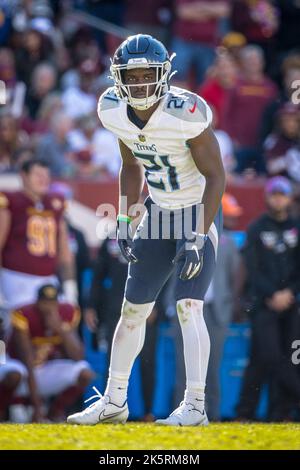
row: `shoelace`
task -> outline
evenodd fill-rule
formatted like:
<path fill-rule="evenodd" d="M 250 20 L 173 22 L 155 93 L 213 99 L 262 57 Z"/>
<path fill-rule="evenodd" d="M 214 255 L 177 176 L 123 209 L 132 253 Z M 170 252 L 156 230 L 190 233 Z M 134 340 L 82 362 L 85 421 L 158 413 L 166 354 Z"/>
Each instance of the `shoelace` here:
<path fill-rule="evenodd" d="M 99 400 L 103 399 L 104 397 L 97 388 L 98 387 L 92 386 L 93 390 L 96 392 L 95 395 L 92 396 L 85 400 L 84 403 L 86 403 L 96 398 L 98 398 L 99 399 L 89 405 L 88 408 L 91 408 L 99 402 Z"/>

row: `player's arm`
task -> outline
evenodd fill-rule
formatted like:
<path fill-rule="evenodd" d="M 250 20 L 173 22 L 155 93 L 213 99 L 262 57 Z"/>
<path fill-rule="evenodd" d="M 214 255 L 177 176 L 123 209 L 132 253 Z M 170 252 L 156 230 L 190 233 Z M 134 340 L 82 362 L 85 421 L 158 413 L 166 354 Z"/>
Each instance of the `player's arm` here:
<path fill-rule="evenodd" d="M 217 140 L 210 126 L 198 136 L 188 140 L 188 142 L 193 159 L 198 169 L 204 176 L 206 180 L 206 184 L 202 202 L 204 206 L 204 221 L 200 220 L 200 224 L 204 227 L 198 227 L 198 233 L 203 233 L 207 234 L 211 225 L 213 222 L 219 208 L 225 187 L 225 173 Z"/>
<path fill-rule="evenodd" d="M 75 279 L 75 264 L 74 257 L 69 247 L 67 227 L 65 220 L 61 219 L 59 223 L 58 244 L 58 256 L 59 270 L 61 278 L 63 285 L 63 290 L 66 298 L 70 303 L 75 304 L 77 303 L 78 296 L 76 280 Z"/>
<path fill-rule="evenodd" d="M 63 346 L 65 351 L 68 358 L 74 361 L 78 361 L 83 359 L 84 357 L 83 347 L 81 343 L 77 333 L 73 330 L 67 331 L 63 329 L 60 333 L 60 336 L 62 339 Z"/>
<path fill-rule="evenodd" d="M 128 215 L 129 208 L 138 202 L 144 186 L 144 173 L 143 168 L 139 161 L 134 156 L 129 148 L 119 139 L 119 145 L 122 161 L 119 178 L 119 214 Z"/>
<path fill-rule="evenodd" d="M 54 330 L 57 334 L 62 340 L 62 344 L 66 354 L 68 358 L 74 361 L 78 361 L 84 359 L 84 353 L 83 346 L 76 331 L 80 320 L 80 313 L 78 308 L 74 308 L 72 322 L 70 323 L 58 321 L 57 326 L 57 330 L 54 326 Z M 58 314 L 57 317 L 59 319 Z"/>
<path fill-rule="evenodd" d="M 130 222 L 131 223 L 130 210 L 134 205 L 138 203 L 144 184 L 144 178 L 143 167 L 134 156 L 129 148 L 119 139 L 119 144 L 122 162 L 119 179 L 119 212 L 117 220 L 118 222 L 117 239 L 122 254 L 127 261 L 128 262 L 137 262 L 137 258 L 132 251 L 132 238 Z"/>
<path fill-rule="evenodd" d="M 14 327 L 12 336 L 17 353 L 19 358 L 25 365 L 27 369 L 28 373 L 28 380 L 29 396 L 34 410 L 33 417 L 33 421 L 39 421 L 43 418 L 41 406 L 42 405 L 42 401 L 39 395 L 35 378 L 34 373 L 34 356 L 32 346 L 28 332 L 28 330 L 23 328 L 22 329 Z M 14 318 L 13 321 L 14 324 Z"/>

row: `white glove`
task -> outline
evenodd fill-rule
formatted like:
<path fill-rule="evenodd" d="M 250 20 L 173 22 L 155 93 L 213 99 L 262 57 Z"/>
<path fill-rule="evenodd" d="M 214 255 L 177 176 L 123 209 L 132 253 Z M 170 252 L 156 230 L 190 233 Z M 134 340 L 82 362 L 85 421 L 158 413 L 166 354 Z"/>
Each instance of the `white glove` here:
<path fill-rule="evenodd" d="M 75 280 L 73 279 L 68 279 L 63 282 L 63 291 L 66 301 L 74 305 L 78 304 L 78 293 L 77 284 Z"/>

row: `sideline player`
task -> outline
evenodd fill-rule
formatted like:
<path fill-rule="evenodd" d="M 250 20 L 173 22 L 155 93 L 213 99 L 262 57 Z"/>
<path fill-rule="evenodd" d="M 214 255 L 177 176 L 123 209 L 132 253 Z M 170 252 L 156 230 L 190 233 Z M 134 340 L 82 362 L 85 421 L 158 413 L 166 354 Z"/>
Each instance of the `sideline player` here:
<path fill-rule="evenodd" d="M 42 161 L 32 159 L 23 163 L 21 170 L 21 176 L 23 184 L 22 190 L 13 192 L 0 192 L 0 308 L 9 311 L 21 305 L 32 303 L 35 299 L 38 288 L 47 283 L 58 283 L 56 276 L 58 268 L 62 279 L 64 293 L 68 301 L 76 303 L 76 283 L 74 279 L 74 266 L 72 254 L 69 249 L 66 225 L 63 218 L 64 208 L 64 201 L 61 196 L 49 193 L 50 173 L 47 164 Z"/>
<path fill-rule="evenodd" d="M 83 346 L 78 336 L 77 329 L 80 319 L 80 312 L 76 306 L 66 303 L 58 303 L 58 289 L 52 285 L 44 285 L 38 291 L 36 300 L 33 304 L 24 306 L 12 312 L 12 331 L 8 346 L 9 353 L 12 358 L 20 360 L 26 366 L 27 376 L 21 383 L 14 394 L 18 397 L 29 397 L 33 408 L 33 421 L 41 421 L 45 418 L 43 408 L 44 402 L 51 397 L 53 400 L 48 413 L 48 418 L 55 421 L 61 421 L 65 419 L 65 410 L 74 403 L 83 393 L 85 388 L 94 376 L 87 362 L 83 360 Z"/>
<path fill-rule="evenodd" d="M 111 72 L 116 86 L 108 89 L 99 99 L 98 113 L 103 125 L 118 136 L 122 160 L 120 175 L 120 199 L 118 221 L 118 240 L 122 252 L 129 263 L 129 268 L 120 320 L 115 331 L 112 348 L 109 378 L 104 396 L 99 393 L 97 401 L 80 413 L 69 416 L 68 422 L 78 424 L 96 424 L 100 422 L 125 422 L 128 417 L 127 394 L 128 381 L 133 364 L 144 343 L 146 320 L 150 313 L 160 290 L 175 268 L 178 276 L 175 291 L 178 315 L 182 329 L 187 382 L 184 399 L 177 409 L 165 420 L 157 420 L 158 424 L 195 426 L 208 424 L 204 406 L 205 384 L 210 345 L 208 333 L 203 317 L 203 299 L 213 273 L 221 224 L 220 203 L 224 189 L 225 179 L 218 145 L 211 127 L 212 113 L 205 101 L 195 94 L 183 89 L 169 87 L 171 60 L 164 45 L 149 35 L 138 34 L 130 37 L 119 46 L 112 59 Z M 130 235 L 130 212 L 139 199 L 144 183 L 143 172 L 147 181 L 150 196 L 145 203 L 147 210 L 132 241 Z"/>

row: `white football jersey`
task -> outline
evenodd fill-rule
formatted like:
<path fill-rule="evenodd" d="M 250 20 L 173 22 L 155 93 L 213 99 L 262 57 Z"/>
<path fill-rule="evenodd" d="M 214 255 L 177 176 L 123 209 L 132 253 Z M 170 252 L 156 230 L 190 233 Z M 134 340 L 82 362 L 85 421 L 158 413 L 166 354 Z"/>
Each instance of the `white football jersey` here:
<path fill-rule="evenodd" d="M 158 206 L 169 209 L 185 207 L 201 202 L 205 186 L 205 178 L 198 170 L 191 155 L 187 140 L 195 137 L 202 133 L 212 122 L 212 113 L 206 102 L 196 94 L 177 87 L 171 87 L 167 94 L 160 100 L 159 105 L 142 130 L 130 120 L 127 114 L 127 104 L 117 98 L 113 86 L 105 91 L 99 99 L 98 108 L 98 114 L 103 126 L 111 131 L 131 150 L 133 154 L 144 166 L 150 196 Z"/>

